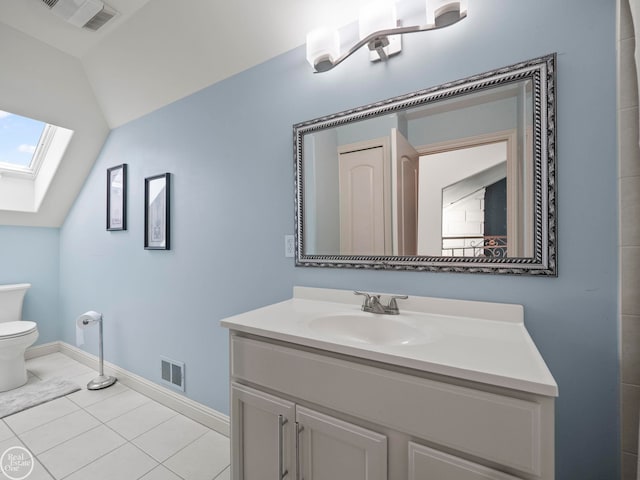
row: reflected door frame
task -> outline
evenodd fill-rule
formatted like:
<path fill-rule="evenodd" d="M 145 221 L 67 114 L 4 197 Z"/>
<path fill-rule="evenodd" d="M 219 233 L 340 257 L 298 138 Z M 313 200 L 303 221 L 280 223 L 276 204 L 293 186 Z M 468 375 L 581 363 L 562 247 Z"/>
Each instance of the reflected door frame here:
<path fill-rule="evenodd" d="M 533 176 L 532 154 L 526 154 L 531 151 L 531 129 L 526 129 L 525 134 L 527 138 L 522 149 L 518 149 L 518 136 L 517 129 L 512 129 L 497 132 L 415 147 L 421 157 L 424 156 L 501 142 L 506 142 L 507 154 L 507 257 L 527 257 L 533 255 L 533 190 L 525 187 Z M 442 216 L 440 222 L 440 231 L 442 234 Z"/>

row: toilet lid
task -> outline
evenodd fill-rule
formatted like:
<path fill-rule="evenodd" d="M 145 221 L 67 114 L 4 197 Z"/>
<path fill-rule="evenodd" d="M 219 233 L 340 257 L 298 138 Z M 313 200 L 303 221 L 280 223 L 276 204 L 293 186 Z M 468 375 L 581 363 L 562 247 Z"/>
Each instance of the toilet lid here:
<path fill-rule="evenodd" d="M 3 339 L 17 337 L 29 334 L 37 329 L 37 323 L 30 321 L 13 321 L 9 322 L 4 322 L 0 323 L 0 339 Z"/>

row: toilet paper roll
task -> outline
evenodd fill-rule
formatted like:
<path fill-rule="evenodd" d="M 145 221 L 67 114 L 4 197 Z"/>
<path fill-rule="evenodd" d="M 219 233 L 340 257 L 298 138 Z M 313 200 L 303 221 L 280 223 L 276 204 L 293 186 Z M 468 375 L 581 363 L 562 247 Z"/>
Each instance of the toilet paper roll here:
<path fill-rule="evenodd" d="M 76 320 L 76 346 L 81 347 L 84 343 L 84 329 L 97 323 L 102 320 L 102 314 L 94 311 L 89 311 L 79 316 Z"/>

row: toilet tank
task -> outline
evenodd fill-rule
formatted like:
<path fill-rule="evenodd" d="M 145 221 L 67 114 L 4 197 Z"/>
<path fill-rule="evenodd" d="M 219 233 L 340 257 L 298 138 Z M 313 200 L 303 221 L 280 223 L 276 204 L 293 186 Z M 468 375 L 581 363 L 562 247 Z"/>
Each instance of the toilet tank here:
<path fill-rule="evenodd" d="M 18 284 L 0 285 L 0 322 L 5 322 L 22 320 L 22 312 L 23 300 L 27 290 L 31 287 L 32 284 L 24 283 L 22 284 Z"/>

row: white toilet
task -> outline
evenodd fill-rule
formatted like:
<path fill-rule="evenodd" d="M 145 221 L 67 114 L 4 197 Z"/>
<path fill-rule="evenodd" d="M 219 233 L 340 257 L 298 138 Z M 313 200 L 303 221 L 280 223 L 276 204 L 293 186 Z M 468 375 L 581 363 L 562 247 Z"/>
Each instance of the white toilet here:
<path fill-rule="evenodd" d="M 37 340 L 38 336 L 37 324 L 33 321 L 21 321 L 23 301 L 26 292 L 32 285 L 26 284 L 0 285 L 0 392 L 8 391 L 21 386 L 27 382 L 27 375 L 25 363 L 25 350 Z"/>

